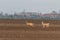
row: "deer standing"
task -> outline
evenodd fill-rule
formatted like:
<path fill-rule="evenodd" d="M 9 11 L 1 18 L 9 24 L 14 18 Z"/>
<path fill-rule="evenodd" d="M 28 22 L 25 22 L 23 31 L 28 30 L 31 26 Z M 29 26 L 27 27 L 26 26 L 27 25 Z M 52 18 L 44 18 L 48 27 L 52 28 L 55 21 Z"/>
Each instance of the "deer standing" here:
<path fill-rule="evenodd" d="M 43 28 L 48 27 L 49 27 L 49 23 L 44 23 L 42 20 L 42 24 Z"/>

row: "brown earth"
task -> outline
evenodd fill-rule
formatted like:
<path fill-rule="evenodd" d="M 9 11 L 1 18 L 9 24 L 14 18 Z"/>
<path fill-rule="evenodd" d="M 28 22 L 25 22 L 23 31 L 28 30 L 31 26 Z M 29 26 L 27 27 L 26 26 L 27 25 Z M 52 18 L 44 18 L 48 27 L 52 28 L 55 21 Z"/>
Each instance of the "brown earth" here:
<path fill-rule="evenodd" d="M 20 19 L 22 20 L 12 19 L 0 19 L 0 40 L 60 40 L 60 20 L 56 21 L 57 20 L 50 20 L 46 21 L 48 20 L 44 20 L 42 21 L 50 23 L 50 26 L 47 28 L 43 28 L 41 24 L 41 21 L 43 20 L 24 20 Z M 31 22 L 35 24 L 34 27 L 29 27 L 31 26 L 28 27 L 25 25 L 26 21 Z"/>

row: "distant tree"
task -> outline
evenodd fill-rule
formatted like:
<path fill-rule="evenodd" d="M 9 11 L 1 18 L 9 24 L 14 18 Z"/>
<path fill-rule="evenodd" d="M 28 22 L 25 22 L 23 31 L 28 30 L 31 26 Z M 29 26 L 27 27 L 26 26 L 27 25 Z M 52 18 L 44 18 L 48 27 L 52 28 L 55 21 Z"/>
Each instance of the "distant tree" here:
<path fill-rule="evenodd" d="M 56 11 L 52 11 L 52 13 L 57 14 L 57 12 Z"/>
<path fill-rule="evenodd" d="M 17 16 L 17 14 L 18 13 L 14 12 L 14 16 Z"/>
<path fill-rule="evenodd" d="M 42 13 L 39 13 L 40 17 L 42 17 Z"/>
<path fill-rule="evenodd" d="M 13 18 L 13 15 L 11 14 L 10 13 L 9 18 Z"/>
<path fill-rule="evenodd" d="M 23 14 L 25 15 L 25 13 L 26 15 L 25 10 L 23 10 L 22 13 Z"/>
<path fill-rule="evenodd" d="M 0 16 L 3 15 L 3 11 L 1 11 L 0 14 Z"/>
<path fill-rule="evenodd" d="M 5 13 L 5 16 L 8 16 L 8 13 Z"/>

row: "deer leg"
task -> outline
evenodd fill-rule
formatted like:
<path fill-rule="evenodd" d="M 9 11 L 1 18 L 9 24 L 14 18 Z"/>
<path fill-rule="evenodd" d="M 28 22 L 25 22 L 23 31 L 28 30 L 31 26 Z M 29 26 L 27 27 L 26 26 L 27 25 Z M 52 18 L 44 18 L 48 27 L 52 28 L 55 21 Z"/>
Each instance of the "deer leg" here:
<path fill-rule="evenodd" d="M 43 28 L 45 28 L 45 25 L 43 25 Z"/>

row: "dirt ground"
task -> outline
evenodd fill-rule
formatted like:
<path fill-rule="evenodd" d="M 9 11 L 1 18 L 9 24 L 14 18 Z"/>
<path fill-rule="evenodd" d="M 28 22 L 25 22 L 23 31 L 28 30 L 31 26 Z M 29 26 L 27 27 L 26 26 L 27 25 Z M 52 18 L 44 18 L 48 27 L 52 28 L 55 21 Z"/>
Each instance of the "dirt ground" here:
<path fill-rule="evenodd" d="M 42 21 L 50 23 L 50 26 L 47 28 L 43 28 L 41 24 L 42 20 L 19 20 L 15 19 L 17 20 L 12 19 L 8 20 L 10 19 L 0 19 L 0 40 L 60 40 L 60 20 L 56 21 L 57 20 L 50 20 L 46 21 L 48 20 L 44 20 Z M 28 27 L 25 25 L 26 21 L 34 23 L 34 27 L 29 27 L 31 26 Z"/>

